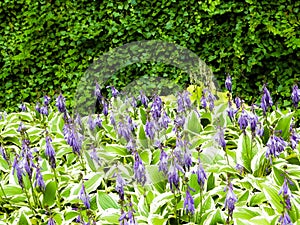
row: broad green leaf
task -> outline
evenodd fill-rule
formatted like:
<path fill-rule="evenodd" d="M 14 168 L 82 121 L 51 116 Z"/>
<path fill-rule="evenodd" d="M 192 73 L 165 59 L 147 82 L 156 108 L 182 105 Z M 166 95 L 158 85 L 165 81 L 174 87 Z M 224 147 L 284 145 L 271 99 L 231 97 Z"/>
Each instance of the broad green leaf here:
<path fill-rule="evenodd" d="M 290 127 L 291 121 L 294 113 L 292 112 L 282 116 L 279 120 L 275 128 L 275 130 L 280 130 L 282 131 L 281 135 L 286 141 L 288 140 Z"/>
<path fill-rule="evenodd" d="M 267 200 L 266 199 L 266 198 L 263 192 L 257 192 L 259 193 L 255 193 L 250 199 L 250 203 L 249 201 L 250 206 L 258 206 Z"/>
<path fill-rule="evenodd" d="M 200 122 L 200 118 L 197 115 L 195 111 L 192 111 L 189 116 L 188 115 L 187 122 L 184 124 L 186 125 L 186 129 L 191 132 L 191 133 L 195 135 L 199 135 L 199 133 L 203 130 L 202 126 Z"/>
<path fill-rule="evenodd" d="M 21 212 L 19 222 L 18 224 L 21 225 L 30 225 L 31 224 L 29 219 L 27 215 L 23 212 Z"/>
<path fill-rule="evenodd" d="M 138 129 L 138 141 L 141 145 L 142 147 L 147 148 L 148 148 L 148 140 L 145 133 L 144 128 L 143 124 L 142 126 L 141 124 Z"/>
<path fill-rule="evenodd" d="M 169 202 L 174 198 L 174 194 L 172 192 L 168 191 L 158 195 L 158 196 L 154 198 L 152 204 L 150 206 L 150 212 L 151 214 L 155 214 L 160 210 L 158 209 L 162 209 L 163 206 Z"/>
<path fill-rule="evenodd" d="M 148 216 L 148 224 L 163 225 L 165 225 L 167 223 L 168 219 L 156 214 L 153 215 L 152 214 L 149 218 Z"/>
<path fill-rule="evenodd" d="M 46 186 L 45 192 L 43 196 L 43 203 L 44 207 L 50 207 L 55 203 L 57 191 L 57 183 L 54 181 L 50 181 Z"/>
<path fill-rule="evenodd" d="M 149 175 L 150 181 L 159 192 L 162 193 L 165 191 L 166 183 L 166 178 L 161 171 L 158 170 L 158 166 L 156 165 L 148 165 L 150 166 L 146 166 L 146 170 L 148 175 Z"/>
<path fill-rule="evenodd" d="M 100 207 L 104 210 L 111 208 L 118 209 L 119 207 L 117 203 L 106 193 L 101 191 L 97 191 L 97 203 L 98 207 Z"/>
<path fill-rule="evenodd" d="M 278 194 L 279 190 L 280 189 L 275 189 L 272 184 L 264 184 L 263 187 L 263 193 L 265 194 L 266 198 L 270 203 L 273 209 L 277 211 L 279 213 L 281 213 L 282 210 L 281 197 L 280 198 Z"/>
<path fill-rule="evenodd" d="M 107 144 L 104 146 L 103 147 L 106 152 L 114 154 L 120 156 L 127 156 L 128 154 L 128 153 L 127 149 L 123 146 L 116 144 Z"/>
<path fill-rule="evenodd" d="M 147 149 L 143 150 L 140 154 L 140 156 L 143 162 L 147 165 L 149 165 L 151 163 L 152 155 L 152 151 L 151 153 L 150 149 Z"/>
<path fill-rule="evenodd" d="M 89 176 L 86 177 L 88 180 L 84 182 L 84 185 L 87 193 L 93 192 L 93 191 L 97 190 L 97 189 L 100 185 L 102 181 L 102 179 L 103 179 L 101 174 L 99 173 L 90 173 Z"/>

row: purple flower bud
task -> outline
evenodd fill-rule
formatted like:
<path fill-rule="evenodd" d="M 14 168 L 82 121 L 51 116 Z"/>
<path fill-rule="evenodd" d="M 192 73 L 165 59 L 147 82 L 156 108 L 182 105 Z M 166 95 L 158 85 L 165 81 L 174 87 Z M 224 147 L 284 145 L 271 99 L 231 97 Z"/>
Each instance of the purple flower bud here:
<path fill-rule="evenodd" d="M 46 136 L 46 146 L 45 155 L 49 158 L 49 162 L 52 168 L 56 168 L 55 150 L 54 149 L 51 143 L 52 141 L 52 139 L 48 136 Z"/>
<path fill-rule="evenodd" d="M 112 95 L 115 99 L 119 93 L 119 92 L 114 86 L 110 86 L 112 94 Z"/>
<path fill-rule="evenodd" d="M 283 185 L 278 194 L 279 195 L 281 195 L 282 193 L 285 203 L 285 207 L 289 210 L 291 210 L 291 201 L 292 195 L 288 185 L 288 180 L 285 176 Z"/>
<path fill-rule="evenodd" d="M 273 102 L 269 92 L 267 88 L 266 89 L 266 85 L 264 85 L 263 89 L 263 93 L 261 101 L 261 107 L 263 110 L 264 114 L 265 114 L 268 108 L 269 106 L 270 108 L 273 104 Z"/>
<path fill-rule="evenodd" d="M 174 121 L 175 126 L 175 130 L 178 130 L 178 128 L 183 128 L 184 124 L 185 124 L 185 120 L 184 116 L 181 116 L 177 115 Z"/>
<path fill-rule="evenodd" d="M 66 112 L 65 99 L 61 93 L 57 98 L 56 100 L 56 104 L 55 104 L 57 107 L 59 111 L 59 112 L 63 113 Z"/>
<path fill-rule="evenodd" d="M 84 184 L 83 183 L 79 194 L 79 198 L 83 203 L 87 209 L 90 209 L 90 199 L 88 195 L 85 190 Z"/>
<path fill-rule="evenodd" d="M 131 105 L 134 109 L 135 108 L 137 107 L 137 102 L 134 96 L 133 98 L 132 96 Z"/>
<path fill-rule="evenodd" d="M 46 115 L 47 117 L 48 113 L 48 106 L 43 106 L 40 108 L 40 112 L 42 115 Z"/>
<path fill-rule="evenodd" d="M 146 180 L 145 167 L 138 153 L 136 152 L 135 153 L 134 171 L 134 176 L 137 182 L 143 185 L 145 184 Z"/>
<path fill-rule="evenodd" d="M 205 180 L 207 180 L 207 176 L 204 170 L 200 161 L 200 159 L 198 160 L 199 162 L 196 173 L 197 177 L 197 181 L 201 188 L 203 188 L 205 183 Z"/>
<path fill-rule="evenodd" d="M 56 225 L 56 224 L 53 218 L 52 217 L 48 220 L 48 224 L 46 225 Z"/>
<path fill-rule="evenodd" d="M 77 125 L 82 126 L 82 121 L 80 116 L 78 112 L 76 115 L 76 117 L 74 121 Z"/>
<path fill-rule="evenodd" d="M 298 105 L 300 98 L 300 90 L 299 90 L 297 85 L 294 85 L 292 89 L 292 93 L 291 95 L 292 101 L 294 105 L 295 109 L 296 107 L 297 109 Z"/>
<path fill-rule="evenodd" d="M 192 157 L 190 149 L 187 147 L 187 143 L 185 146 L 184 157 L 183 155 L 184 161 L 184 166 L 188 171 L 189 169 L 192 165 Z"/>
<path fill-rule="evenodd" d="M 41 190 L 45 191 L 45 185 L 44 180 L 39 167 L 37 167 L 36 172 L 36 177 L 35 186 L 38 186 Z"/>
<path fill-rule="evenodd" d="M 118 134 L 122 137 L 124 137 L 127 142 L 129 142 L 131 138 L 131 132 L 129 128 L 127 127 L 129 126 L 127 126 L 121 122 L 119 122 L 118 125 Z"/>
<path fill-rule="evenodd" d="M 147 97 L 146 97 L 142 91 L 140 91 L 140 95 L 139 98 L 145 109 L 146 108 L 148 107 L 148 101 L 149 101 Z"/>
<path fill-rule="evenodd" d="M 22 112 L 27 111 L 27 108 L 25 104 L 23 102 L 20 106 L 21 111 L 24 111 Z"/>
<path fill-rule="evenodd" d="M 161 150 L 160 156 L 159 167 L 159 171 L 161 171 L 166 175 L 168 172 L 168 157 L 167 153 L 163 150 Z"/>
<path fill-rule="evenodd" d="M 51 98 L 48 96 L 44 96 L 44 105 L 47 106 L 49 105 Z"/>
<path fill-rule="evenodd" d="M 171 120 L 168 116 L 166 112 L 164 112 L 160 118 L 158 122 L 158 123 L 161 129 L 162 128 L 166 129 L 168 128 L 168 124 L 172 121 Z"/>
<path fill-rule="evenodd" d="M 5 149 L 3 148 L 5 147 L 0 146 L 0 154 L 2 155 L 3 159 L 7 161 L 8 160 Z"/>
<path fill-rule="evenodd" d="M 13 169 L 13 175 L 15 171 L 17 172 L 17 176 L 18 182 L 22 189 L 24 188 L 23 175 L 25 175 L 23 170 L 23 166 L 22 168 L 20 161 L 19 163 L 19 157 L 17 154 L 14 160 L 13 167 L 12 165 Z"/>
<path fill-rule="evenodd" d="M 238 97 L 236 97 L 235 100 L 235 102 L 237 109 L 240 109 L 242 102 L 240 98 Z"/>
<path fill-rule="evenodd" d="M 227 193 L 225 201 L 225 208 L 229 209 L 228 210 L 229 216 L 232 217 L 233 211 L 235 208 L 235 203 L 237 202 L 237 198 L 233 191 L 233 188 L 231 183 L 229 184 L 228 185 L 225 190 L 227 189 Z"/>
<path fill-rule="evenodd" d="M 151 106 L 151 111 L 150 109 L 152 117 L 152 118 L 157 121 L 158 121 L 158 120 L 161 116 L 162 105 L 162 101 L 160 97 L 159 96 L 155 96 L 153 102 Z"/>
<path fill-rule="evenodd" d="M 216 135 L 216 139 L 219 145 L 224 149 L 226 148 L 226 142 L 224 136 L 224 132 L 223 128 L 219 128 L 219 129 Z"/>
<path fill-rule="evenodd" d="M 95 161 L 100 167 L 101 165 L 100 158 L 98 157 L 96 149 L 93 145 L 91 146 L 92 150 L 90 153 L 90 155 L 91 159 Z"/>
<path fill-rule="evenodd" d="M 214 107 L 214 103 L 216 99 L 216 97 L 209 91 L 208 97 L 209 107 L 210 111 L 213 111 Z"/>
<path fill-rule="evenodd" d="M 151 121 L 147 121 L 145 127 L 145 131 L 147 136 L 152 140 L 154 139 L 155 133 L 155 127 L 153 122 Z"/>
<path fill-rule="evenodd" d="M 232 92 L 232 82 L 231 77 L 232 76 L 228 75 L 225 81 L 225 85 L 226 89 L 230 92 Z"/>
<path fill-rule="evenodd" d="M 278 137 L 275 135 L 271 135 L 267 143 L 266 158 L 270 160 L 271 163 L 272 161 L 272 156 L 277 157 L 279 156 L 281 152 L 283 152 L 287 144 L 282 137 Z"/>
<path fill-rule="evenodd" d="M 292 129 L 290 137 L 291 146 L 293 150 L 295 150 L 297 146 L 298 142 L 299 144 L 300 139 L 300 135 L 293 129 Z"/>
<path fill-rule="evenodd" d="M 240 127 L 240 129 L 244 131 L 247 127 L 248 125 L 248 117 L 247 112 L 243 109 L 241 114 L 238 120 L 238 123 Z"/>
<path fill-rule="evenodd" d="M 207 106 L 207 101 L 205 96 L 205 92 L 203 90 L 202 96 L 200 101 L 201 103 L 201 105 L 205 110 Z"/>
<path fill-rule="evenodd" d="M 250 127 L 253 134 L 255 134 L 257 127 L 258 122 L 258 118 L 256 114 L 255 115 L 254 113 L 249 116 L 250 123 Z"/>
<path fill-rule="evenodd" d="M 102 121 L 99 115 L 98 115 L 96 119 L 95 120 L 96 127 L 97 125 L 100 129 L 102 126 Z"/>
<path fill-rule="evenodd" d="M 116 186 L 115 188 L 119 195 L 120 200 L 124 200 L 124 187 L 126 184 L 125 180 L 124 180 L 120 174 L 118 174 L 117 177 L 116 182 Z"/>
<path fill-rule="evenodd" d="M 105 100 L 103 103 L 103 112 L 104 116 L 107 116 L 108 114 L 108 104 Z"/>
<path fill-rule="evenodd" d="M 133 122 L 131 117 L 129 116 L 127 116 L 127 119 L 128 127 L 130 131 L 134 131 L 136 129 L 137 125 L 134 123 Z"/>
<path fill-rule="evenodd" d="M 186 192 L 186 196 L 184 202 L 184 210 L 186 210 L 186 214 L 190 214 L 189 213 L 193 214 L 195 213 L 195 209 L 194 202 L 193 198 L 190 193 L 188 189 Z"/>
<path fill-rule="evenodd" d="M 175 191 L 174 187 L 175 188 L 178 189 L 179 187 L 179 176 L 178 172 L 179 172 L 176 166 L 177 165 L 171 165 L 168 173 L 168 181 L 170 185 L 170 189 L 173 191 Z"/>
<path fill-rule="evenodd" d="M 93 131 L 95 129 L 96 125 L 95 121 L 94 120 L 91 115 L 89 115 L 88 120 L 87 122 L 90 130 Z"/>
<path fill-rule="evenodd" d="M 26 129 L 22 122 L 21 121 L 17 130 L 19 132 L 23 132 L 25 129 L 26 131 Z"/>
<path fill-rule="evenodd" d="M 35 108 L 38 113 L 41 113 L 40 108 L 40 103 L 37 102 Z"/>
<path fill-rule="evenodd" d="M 234 117 L 236 112 L 236 110 L 235 110 L 231 107 L 231 103 L 230 101 L 228 108 L 227 109 L 227 113 L 231 121 L 234 121 Z"/>
<path fill-rule="evenodd" d="M 101 89 L 98 83 L 96 83 L 95 91 L 95 95 L 99 103 L 103 101 L 102 100 L 103 97 L 101 93 Z"/>
<path fill-rule="evenodd" d="M 79 133 L 75 130 L 75 125 L 69 124 L 65 124 L 64 127 L 64 135 L 65 139 L 67 142 L 72 148 L 73 152 L 79 155 L 80 155 L 80 153 L 82 145 L 82 138 Z"/>
<path fill-rule="evenodd" d="M 238 164 L 237 163 L 235 168 L 238 172 L 239 171 L 240 176 L 243 172 L 244 168 L 242 165 Z"/>
<path fill-rule="evenodd" d="M 280 216 L 280 217 L 278 221 L 281 225 L 293 225 L 293 224 L 289 215 L 286 211 Z"/>

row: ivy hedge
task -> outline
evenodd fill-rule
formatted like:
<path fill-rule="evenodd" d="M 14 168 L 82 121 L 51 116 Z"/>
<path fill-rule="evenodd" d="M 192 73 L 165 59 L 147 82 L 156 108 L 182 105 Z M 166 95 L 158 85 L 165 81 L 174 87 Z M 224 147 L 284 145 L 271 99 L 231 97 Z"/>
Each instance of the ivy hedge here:
<path fill-rule="evenodd" d="M 276 102 L 283 106 L 289 106 L 290 88 L 299 78 L 300 72 L 299 56 L 300 38 L 299 1 L 256 1 L 252 0 L 223 2 L 219 0 L 191 1 L 168 0 L 156 1 L 143 1 L 131 0 L 119 2 L 91 0 L 72 1 L 68 0 L 6 0 L 0 2 L 0 47 L 1 51 L 0 66 L 0 109 L 8 111 L 17 110 L 15 106 L 22 101 L 35 102 L 44 95 L 56 96 L 61 90 L 69 100 L 73 96 L 80 78 L 91 63 L 108 50 L 134 41 L 159 39 L 175 43 L 185 47 L 194 52 L 212 68 L 218 80 L 222 83 L 226 73 L 230 73 L 234 79 L 233 85 L 238 94 L 249 102 L 256 102 L 259 91 L 258 87 L 267 82 Z M 124 86 L 139 76 L 162 76 L 174 79 L 177 83 L 182 85 L 188 83 L 188 75 L 170 66 L 153 63 L 131 65 L 114 76 L 112 82 L 118 87 Z M 72 106 L 72 102 L 68 102 L 68 106 Z"/>

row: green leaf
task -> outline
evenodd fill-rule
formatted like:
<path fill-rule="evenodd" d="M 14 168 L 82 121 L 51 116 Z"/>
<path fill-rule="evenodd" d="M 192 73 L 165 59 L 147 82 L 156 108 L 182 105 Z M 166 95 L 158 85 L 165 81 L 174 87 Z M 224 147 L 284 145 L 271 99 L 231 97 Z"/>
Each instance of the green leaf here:
<path fill-rule="evenodd" d="M 43 198 L 43 203 L 44 207 L 50 207 L 54 204 L 56 199 L 57 183 L 54 181 L 50 181 L 46 186 L 45 192 Z"/>
<path fill-rule="evenodd" d="M 251 172 L 251 162 L 253 158 L 256 154 L 258 150 L 257 151 L 257 147 L 253 146 L 252 141 L 251 143 L 251 138 L 248 132 L 245 134 L 241 135 L 238 141 L 238 146 L 236 154 L 237 159 L 237 163 L 241 164 L 243 166 L 249 171 Z"/>
<path fill-rule="evenodd" d="M 294 114 L 293 112 L 287 114 L 282 116 L 279 120 L 275 128 L 275 130 L 280 130 L 282 131 L 281 136 L 287 141 L 289 137 L 289 133 L 291 121 Z"/>
<path fill-rule="evenodd" d="M 99 208 L 99 206 L 104 210 L 111 208 L 118 209 L 119 209 L 119 207 L 117 203 L 106 193 L 101 191 L 97 191 L 97 203 Z"/>
<path fill-rule="evenodd" d="M 265 193 L 266 198 L 270 203 L 271 204 L 273 209 L 277 211 L 279 213 L 281 213 L 282 209 L 281 199 L 278 194 L 278 191 L 280 190 L 275 190 L 277 189 L 273 188 L 273 185 L 262 184 L 263 190 L 264 195 Z"/>
<path fill-rule="evenodd" d="M 199 135 L 199 133 L 203 130 L 202 126 L 200 122 L 200 118 L 197 115 L 195 111 L 192 111 L 189 116 L 187 120 L 186 127 L 187 130 L 191 132 L 191 133 L 195 135 Z"/>
<path fill-rule="evenodd" d="M 148 148 L 148 140 L 145 133 L 144 128 L 143 124 L 142 126 L 141 124 L 138 129 L 138 140 L 141 145 L 145 148 Z"/>
<path fill-rule="evenodd" d="M 156 165 L 148 165 L 147 167 L 146 165 L 146 170 L 149 176 L 151 184 L 153 184 L 156 189 L 161 193 L 163 193 L 165 191 L 166 185 L 166 178 L 163 174 L 163 173 L 158 170 L 158 166 Z"/>
<path fill-rule="evenodd" d="M 120 156 L 127 156 L 128 154 L 128 153 L 127 149 L 123 146 L 116 144 L 107 144 L 104 146 L 103 147 L 106 152 L 114 154 Z"/>
<path fill-rule="evenodd" d="M 93 177 L 89 178 L 88 179 L 85 183 L 84 181 L 84 185 L 87 193 L 93 192 L 93 191 L 97 190 L 97 189 L 100 185 L 102 181 L 102 179 L 103 179 L 101 174 L 99 173 L 92 173 L 89 175 Z"/>
<path fill-rule="evenodd" d="M 29 219 L 25 213 L 23 212 L 21 212 L 20 219 L 19 218 L 19 223 L 17 224 L 22 225 L 30 225 L 31 224 Z"/>

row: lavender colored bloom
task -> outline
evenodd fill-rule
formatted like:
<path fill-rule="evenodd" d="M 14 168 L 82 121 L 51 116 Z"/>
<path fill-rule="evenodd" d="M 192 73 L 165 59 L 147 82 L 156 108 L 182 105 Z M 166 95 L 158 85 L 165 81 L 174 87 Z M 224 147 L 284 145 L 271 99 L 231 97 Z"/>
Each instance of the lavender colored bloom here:
<path fill-rule="evenodd" d="M 187 91 L 185 91 L 182 93 L 182 97 L 184 101 L 184 105 L 185 109 L 187 109 L 191 108 L 192 104 L 190 99 L 191 93 Z"/>
<path fill-rule="evenodd" d="M 128 142 L 126 147 L 129 152 L 133 152 L 136 148 L 136 144 L 134 140 L 134 139 L 131 138 Z"/>
<path fill-rule="evenodd" d="M 293 150 L 295 150 L 297 146 L 298 142 L 299 144 L 300 139 L 300 135 L 293 129 L 292 129 L 290 137 L 291 146 Z"/>
<path fill-rule="evenodd" d="M 18 132 L 22 132 L 26 129 L 22 122 L 21 121 L 17 130 Z"/>
<path fill-rule="evenodd" d="M 102 126 L 102 121 L 99 115 L 98 115 L 96 119 L 95 120 L 95 125 L 99 127 L 100 129 Z"/>
<path fill-rule="evenodd" d="M 229 105 L 227 109 L 227 113 L 231 121 L 234 121 L 234 117 L 236 112 L 232 107 L 231 101 L 230 103 L 229 101 Z"/>
<path fill-rule="evenodd" d="M 238 172 L 239 171 L 240 176 L 242 174 L 244 169 L 242 165 L 238 164 L 237 163 L 235 168 Z"/>
<path fill-rule="evenodd" d="M 161 150 L 160 156 L 159 167 L 159 171 L 161 171 L 165 174 L 169 173 L 168 172 L 168 157 L 167 153 L 163 150 Z"/>
<path fill-rule="evenodd" d="M 90 209 L 90 199 L 88 195 L 85 190 L 84 184 L 83 183 L 79 194 L 79 198 L 83 203 L 87 209 Z"/>
<path fill-rule="evenodd" d="M 254 113 L 249 116 L 250 127 L 253 134 L 255 134 L 257 127 L 258 122 L 258 118 L 256 114 Z"/>
<path fill-rule="evenodd" d="M 104 116 L 107 116 L 108 114 L 108 104 L 105 100 L 103 103 L 103 112 Z"/>
<path fill-rule="evenodd" d="M 177 189 L 179 188 L 179 176 L 178 172 L 179 172 L 176 166 L 177 165 L 171 165 L 168 173 L 168 181 L 170 185 L 170 189 L 173 191 L 175 190 L 174 187 Z"/>
<path fill-rule="evenodd" d="M 7 161 L 8 160 L 5 149 L 3 148 L 5 147 L 0 146 L 0 154 L 2 155 L 3 159 Z"/>
<path fill-rule="evenodd" d="M 140 91 L 140 95 L 139 98 L 145 109 L 146 108 L 148 107 L 148 103 L 149 99 L 146 97 L 142 91 Z"/>
<path fill-rule="evenodd" d="M 161 116 L 162 105 L 162 101 L 160 97 L 159 96 L 155 96 L 153 102 L 151 106 L 151 111 L 150 109 L 152 117 L 152 118 L 157 121 L 158 121 L 158 120 Z"/>
<path fill-rule="evenodd" d="M 292 195 L 288 185 L 288 180 L 286 176 L 284 179 L 284 182 L 282 187 L 278 193 L 278 195 L 281 195 L 282 193 L 285 203 L 285 207 L 289 210 L 291 210 L 291 201 Z"/>
<path fill-rule="evenodd" d="M 37 102 L 35 108 L 38 113 L 41 113 L 40 107 L 40 103 Z"/>
<path fill-rule="evenodd" d="M 122 137 L 124 137 L 127 142 L 129 142 L 131 138 L 131 132 L 129 128 L 127 127 L 129 126 L 127 126 L 121 122 L 119 122 L 118 125 L 118 134 Z"/>
<path fill-rule="evenodd" d="M 82 145 L 82 140 L 79 133 L 76 131 L 74 125 L 69 124 L 65 124 L 64 129 L 64 135 L 67 142 L 72 148 L 73 152 L 79 155 L 80 155 L 80 153 Z"/>
<path fill-rule="evenodd" d="M 155 133 L 155 127 L 153 122 L 151 121 L 147 121 L 145 127 L 145 132 L 148 137 L 152 140 L 154 139 Z"/>
<path fill-rule="evenodd" d="M 189 190 L 186 191 L 186 196 L 184 202 L 184 209 L 186 210 L 186 214 L 190 214 L 189 213 L 193 214 L 195 213 L 195 209 L 193 197 L 191 195 Z"/>
<path fill-rule="evenodd" d="M 134 96 L 133 98 L 132 96 L 131 105 L 134 109 L 135 108 L 137 107 L 137 102 Z"/>
<path fill-rule="evenodd" d="M 240 98 L 238 97 L 236 97 L 235 100 L 235 102 L 237 109 L 240 109 L 242 102 Z"/>
<path fill-rule="evenodd" d="M 110 122 L 115 128 L 116 124 L 115 118 L 113 113 L 111 111 L 110 118 Z"/>
<path fill-rule="evenodd" d="M 278 221 L 281 225 L 293 225 L 293 224 L 289 215 L 287 212 L 284 212 L 283 215 L 281 215 Z"/>
<path fill-rule="evenodd" d="M 219 145 L 224 149 L 226 148 L 226 142 L 224 136 L 224 132 L 223 128 L 219 128 L 219 130 L 216 136 L 216 139 Z"/>
<path fill-rule="evenodd" d="M 82 126 L 82 121 L 80 116 L 78 112 L 76 115 L 76 117 L 74 121 L 77 125 Z"/>
<path fill-rule="evenodd" d="M 119 195 L 120 200 L 124 200 L 124 187 L 126 184 L 125 180 L 124 180 L 120 174 L 118 174 L 117 177 L 116 182 L 116 186 L 115 188 Z"/>
<path fill-rule="evenodd" d="M 95 161 L 99 166 L 101 166 L 100 159 L 97 154 L 96 148 L 92 145 L 92 147 L 91 145 L 92 150 L 90 154 L 91 159 Z"/>
<path fill-rule="evenodd" d="M 46 225 L 56 225 L 56 224 L 53 218 L 52 217 L 48 220 L 48 224 Z"/>
<path fill-rule="evenodd" d="M 207 101 L 205 96 L 205 92 L 203 90 L 202 96 L 200 102 L 201 102 L 201 106 L 205 109 L 207 106 Z"/>
<path fill-rule="evenodd" d="M 47 116 L 48 114 L 48 106 L 42 106 L 40 109 L 40 113 Z"/>
<path fill-rule="evenodd" d="M 183 159 L 184 163 L 184 166 L 188 171 L 189 169 L 192 165 L 192 157 L 190 149 L 186 146 L 185 145 L 184 158 L 183 156 L 184 160 Z"/>
<path fill-rule="evenodd" d="M 25 104 L 23 102 L 20 106 L 21 111 L 24 111 L 22 112 L 27 111 L 27 108 Z"/>
<path fill-rule="evenodd" d="M 232 217 L 233 211 L 235 208 L 235 203 L 237 202 L 237 198 L 233 191 L 233 187 L 231 183 L 225 188 L 225 192 L 227 188 L 227 193 L 225 201 L 225 208 L 229 209 L 228 210 L 229 216 Z"/>
<path fill-rule="evenodd" d="M 277 157 L 279 156 L 281 152 L 283 152 L 287 144 L 282 137 L 278 137 L 275 135 L 271 135 L 267 143 L 266 158 L 270 160 L 271 163 L 272 161 L 271 155 L 272 156 Z"/>
<path fill-rule="evenodd" d="M 263 90 L 263 94 L 261 100 L 261 107 L 263 110 L 264 114 L 265 114 L 268 108 L 269 106 L 270 108 L 273 104 L 272 97 L 271 99 L 270 93 L 266 87 L 266 85 L 264 85 Z"/>
<path fill-rule="evenodd" d="M 205 183 L 205 180 L 207 180 L 207 176 L 204 170 L 200 161 L 200 158 L 199 161 L 199 165 L 198 165 L 196 173 L 197 177 L 197 181 L 201 188 L 203 188 Z"/>
<path fill-rule="evenodd" d="M 112 94 L 112 95 L 115 99 L 119 93 L 119 92 L 114 86 L 110 86 Z"/>
<path fill-rule="evenodd" d="M 95 95 L 99 103 L 103 102 L 102 101 L 103 95 L 102 97 L 101 90 L 101 89 L 98 83 L 96 83 L 95 91 Z"/>
<path fill-rule="evenodd" d="M 56 104 L 55 104 L 57 107 L 59 111 L 59 112 L 63 113 L 66 112 L 65 99 L 61 93 L 57 98 L 56 100 Z"/>
<path fill-rule="evenodd" d="M 174 121 L 176 131 L 178 128 L 183 128 L 183 127 L 185 123 L 185 118 L 186 117 L 182 116 L 177 115 Z"/>
<path fill-rule="evenodd" d="M 35 186 L 38 186 L 41 190 L 45 191 L 45 185 L 44 180 L 39 167 L 37 167 L 36 170 L 36 177 Z"/>
<path fill-rule="evenodd" d="M 216 97 L 210 92 L 209 92 L 208 96 L 209 108 L 211 112 L 214 108 L 214 103 L 216 99 Z"/>
<path fill-rule="evenodd" d="M 127 116 L 127 119 L 128 127 L 130 131 L 134 131 L 136 129 L 137 125 L 134 123 L 133 122 L 131 117 L 129 116 Z"/>
<path fill-rule="evenodd" d="M 134 171 L 134 176 L 138 183 L 142 184 L 143 185 L 144 185 L 146 181 L 145 168 L 145 167 L 138 153 L 136 152 L 135 153 Z"/>
<path fill-rule="evenodd" d="M 89 115 L 87 123 L 88 123 L 89 129 L 93 131 L 95 129 L 96 125 L 96 124 L 94 120 L 91 115 Z"/>
<path fill-rule="evenodd" d="M 171 120 L 168 116 L 166 112 L 163 112 L 163 113 L 158 122 L 159 126 L 162 128 L 166 129 L 168 128 L 168 124 L 172 121 Z"/>
<path fill-rule="evenodd" d="M 238 123 L 240 127 L 240 129 L 244 131 L 247 127 L 248 125 L 248 116 L 245 110 L 243 109 L 241 114 L 238 120 Z"/>
<path fill-rule="evenodd" d="M 46 148 L 45 152 L 46 156 L 50 157 L 49 158 L 49 162 L 52 168 L 55 168 L 56 167 L 55 152 L 55 151 L 51 143 L 52 141 L 52 139 L 48 136 L 46 136 Z"/>
<path fill-rule="evenodd" d="M 51 98 L 48 96 L 44 96 L 44 105 L 47 106 L 49 105 Z"/>
<path fill-rule="evenodd" d="M 184 101 L 182 96 L 180 93 L 177 98 L 177 112 L 180 113 L 185 111 L 184 105 Z"/>
<path fill-rule="evenodd" d="M 232 76 L 228 75 L 225 81 L 225 85 L 226 89 L 230 92 L 232 92 L 232 82 L 231 77 Z"/>
<path fill-rule="evenodd" d="M 22 189 L 24 188 L 23 176 L 24 174 L 23 167 L 22 167 L 20 162 L 19 161 L 19 157 L 17 154 L 16 156 L 13 163 L 13 175 L 16 170 L 18 182 Z"/>
<path fill-rule="evenodd" d="M 291 95 L 292 101 L 294 105 L 294 107 L 296 107 L 297 109 L 298 105 L 298 104 L 300 100 L 300 91 L 297 85 L 294 85 L 292 89 L 292 93 Z"/>

